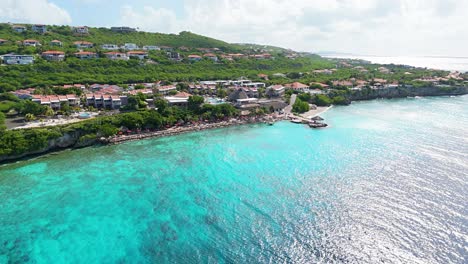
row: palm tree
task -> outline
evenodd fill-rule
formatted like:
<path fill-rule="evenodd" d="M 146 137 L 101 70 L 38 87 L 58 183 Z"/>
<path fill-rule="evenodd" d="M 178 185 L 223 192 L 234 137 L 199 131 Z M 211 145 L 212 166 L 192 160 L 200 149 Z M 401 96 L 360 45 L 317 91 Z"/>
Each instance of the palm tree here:
<path fill-rule="evenodd" d="M 33 114 L 29 113 L 25 115 L 25 120 L 29 122 L 35 120 L 36 118 Z"/>

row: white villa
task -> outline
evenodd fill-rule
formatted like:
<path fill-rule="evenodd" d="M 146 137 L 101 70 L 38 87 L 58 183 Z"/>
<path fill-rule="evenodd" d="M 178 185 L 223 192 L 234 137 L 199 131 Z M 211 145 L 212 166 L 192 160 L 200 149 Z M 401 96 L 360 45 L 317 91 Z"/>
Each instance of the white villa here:
<path fill-rule="evenodd" d="M 119 49 L 118 45 L 112 44 L 105 44 L 101 45 L 101 48 L 105 50 L 117 50 Z"/>
<path fill-rule="evenodd" d="M 13 65 L 11 64 L 16 64 L 23 65 L 32 64 L 34 61 L 34 56 L 32 55 L 21 55 L 11 54 L 1 55 L 3 62 L 3 63 Z"/>

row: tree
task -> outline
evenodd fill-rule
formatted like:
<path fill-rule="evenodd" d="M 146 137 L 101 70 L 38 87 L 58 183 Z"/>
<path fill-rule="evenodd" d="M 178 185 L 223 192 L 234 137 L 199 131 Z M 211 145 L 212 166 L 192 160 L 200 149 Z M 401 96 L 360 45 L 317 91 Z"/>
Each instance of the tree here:
<path fill-rule="evenodd" d="M 137 90 L 145 89 L 145 86 L 141 84 L 138 84 L 134 86 L 134 89 Z"/>
<path fill-rule="evenodd" d="M 41 115 L 45 113 L 47 109 L 46 107 L 39 104 L 33 102 L 29 100 L 25 100 L 21 108 L 22 108 L 20 112 L 23 114 L 27 114 L 29 113 L 35 115 Z"/>
<path fill-rule="evenodd" d="M 336 105 L 347 105 L 351 102 L 343 96 L 336 96 L 332 98 L 332 103 Z"/>
<path fill-rule="evenodd" d="M 298 113 L 302 113 L 306 112 L 310 110 L 310 107 L 308 103 L 301 100 L 302 99 L 297 98 L 293 106 L 293 112 Z"/>
<path fill-rule="evenodd" d="M 25 120 L 29 122 L 35 120 L 36 118 L 34 114 L 30 113 L 29 113 L 25 115 Z"/>
<path fill-rule="evenodd" d="M 0 114 L 0 131 L 4 130 L 6 129 L 5 122 L 5 116 L 1 111 Z"/>
<path fill-rule="evenodd" d="M 180 91 L 188 91 L 189 86 L 188 85 L 187 83 L 178 83 L 176 86 L 177 90 Z"/>
<path fill-rule="evenodd" d="M 104 124 L 100 126 L 99 133 L 101 136 L 106 137 L 112 136 L 116 134 L 119 130 L 118 128 L 110 124 Z"/>
<path fill-rule="evenodd" d="M 188 108 L 193 111 L 197 112 L 199 111 L 201 106 L 204 102 L 204 98 L 201 96 L 193 95 L 195 96 L 190 96 L 188 100 Z"/>
<path fill-rule="evenodd" d="M 63 114 L 67 116 L 71 114 L 72 110 L 69 104 L 67 103 L 69 102 L 62 102 L 61 105 L 60 109 Z"/>
<path fill-rule="evenodd" d="M 46 107 L 46 112 L 45 110 L 44 115 L 51 117 L 52 116 L 56 113 L 54 111 L 51 107 L 47 106 Z"/>
<path fill-rule="evenodd" d="M 313 99 L 312 102 L 318 106 L 327 106 L 331 105 L 332 102 L 330 98 L 326 95 L 317 94 Z"/>
<path fill-rule="evenodd" d="M 220 88 L 216 90 L 218 91 L 217 92 L 216 96 L 219 98 L 223 98 L 227 97 L 227 93 L 226 89 Z"/>
<path fill-rule="evenodd" d="M 156 99 L 155 102 L 155 106 L 158 112 L 158 113 L 163 114 L 164 114 L 166 110 L 168 107 L 168 102 L 166 100 L 159 98 L 161 99 Z"/>

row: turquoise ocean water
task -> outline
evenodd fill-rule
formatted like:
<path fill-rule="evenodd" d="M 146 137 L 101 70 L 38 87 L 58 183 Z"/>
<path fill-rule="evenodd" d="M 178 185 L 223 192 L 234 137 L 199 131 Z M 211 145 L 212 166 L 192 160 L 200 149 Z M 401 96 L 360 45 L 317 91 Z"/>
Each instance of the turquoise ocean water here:
<path fill-rule="evenodd" d="M 334 108 L 322 115 L 331 126 L 327 129 L 313 130 L 305 126 L 282 122 L 272 126 L 254 125 L 199 132 L 161 139 L 151 139 L 114 146 L 96 147 L 64 152 L 0 167 L 0 263 L 314 263 L 318 262 L 361 263 L 467 263 L 468 227 L 468 96 L 369 101 Z"/>

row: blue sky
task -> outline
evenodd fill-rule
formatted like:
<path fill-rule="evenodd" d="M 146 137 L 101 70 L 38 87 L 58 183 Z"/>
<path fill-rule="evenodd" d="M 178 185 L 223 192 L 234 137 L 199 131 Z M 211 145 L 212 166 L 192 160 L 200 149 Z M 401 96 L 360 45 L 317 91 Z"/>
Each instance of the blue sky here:
<path fill-rule="evenodd" d="M 157 8 L 166 8 L 174 11 L 177 16 L 183 16 L 184 10 L 183 5 L 183 1 L 179 0 L 171 0 L 167 1 L 157 0 L 137 0 L 133 1 L 123 0 L 113 0 L 109 1 L 97 0 L 57 0 L 48 2 L 54 3 L 68 11 L 72 19 L 72 24 L 75 25 L 104 26 L 118 25 L 121 17 L 121 10 L 123 6 L 132 6 L 136 10 L 141 12 L 145 6 L 149 6 Z"/>
<path fill-rule="evenodd" d="M 434 56 L 468 56 L 468 28 L 466 24 L 466 13 L 468 9 L 468 0 L 165 0 L 112 0 L 0 0 L 0 22 L 12 22 L 101 26 L 129 26 L 152 32 L 175 33 L 186 30 L 230 42 L 269 44 L 302 51 L 334 51 L 368 55 L 401 56 L 423 55 Z"/>

